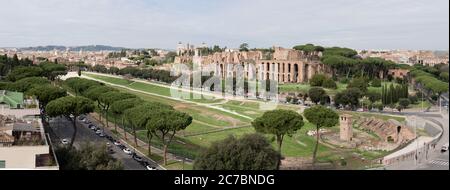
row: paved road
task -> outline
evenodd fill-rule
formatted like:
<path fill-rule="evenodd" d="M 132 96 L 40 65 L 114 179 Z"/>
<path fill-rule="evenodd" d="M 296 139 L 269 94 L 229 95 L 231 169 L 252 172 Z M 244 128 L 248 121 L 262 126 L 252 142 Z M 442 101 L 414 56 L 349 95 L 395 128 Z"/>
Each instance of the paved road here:
<path fill-rule="evenodd" d="M 432 148 L 426 153 L 419 152 L 418 161 L 413 160 L 407 160 L 400 163 L 388 166 L 387 169 L 394 170 L 449 170 L 449 155 L 448 151 L 444 153 L 441 152 L 441 148 L 444 144 L 449 142 L 449 116 L 444 114 L 439 117 L 435 117 L 435 114 L 431 113 L 427 116 L 422 113 L 419 118 L 425 119 L 438 125 L 442 125 L 443 133 L 441 138 L 434 148 Z"/>
<path fill-rule="evenodd" d="M 131 156 L 126 154 L 119 148 L 111 143 L 108 139 L 97 136 L 94 131 L 88 128 L 87 124 L 80 121 L 78 121 L 77 135 L 74 144 L 75 148 L 79 148 L 81 144 L 87 142 L 98 145 L 104 145 L 109 142 L 113 146 L 111 146 L 115 152 L 111 155 L 122 162 L 125 170 L 146 170 L 146 168 L 138 162 L 134 160 Z M 57 137 L 52 139 L 54 144 L 61 144 L 61 139 L 71 139 L 73 132 L 73 130 L 71 122 L 64 118 L 58 118 L 51 119 L 50 124 L 51 128 Z M 156 167 L 160 169 L 156 163 L 150 160 L 147 160 L 151 166 Z M 105 134 L 112 136 L 109 132 L 105 131 Z M 137 153 L 141 158 L 144 155 L 139 155 L 139 153 Z"/>

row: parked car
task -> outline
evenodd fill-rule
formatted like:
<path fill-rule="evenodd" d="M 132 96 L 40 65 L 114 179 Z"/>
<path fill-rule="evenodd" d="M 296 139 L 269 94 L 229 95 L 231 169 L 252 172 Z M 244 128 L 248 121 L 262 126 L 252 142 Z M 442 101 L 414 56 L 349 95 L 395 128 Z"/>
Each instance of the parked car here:
<path fill-rule="evenodd" d="M 139 162 L 142 162 L 143 161 L 142 157 L 136 155 L 132 157 L 134 158 L 133 159 Z"/>
<path fill-rule="evenodd" d="M 120 141 L 114 141 L 114 143 L 113 141 L 114 145 L 118 146 L 122 145 Z"/>
<path fill-rule="evenodd" d="M 123 149 L 123 150 L 126 154 L 131 155 L 133 153 L 131 149 L 127 148 Z"/>
<path fill-rule="evenodd" d="M 114 139 L 114 138 L 108 135 L 106 135 L 106 138 L 112 142 L 116 141 Z"/>
<path fill-rule="evenodd" d="M 447 143 L 443 145 L 441 149 L 441 152 L 444 153 L 448 151 L 448 149 L 449 143 Z"/>
<path fill-rule="evenodd" d="M 127 147 L 123 145 L 119 145 L 118 148 L 120 148 L 122 150 L 127 149 Z"/>
<path fill-rule="evenodd" d="M 142 165 L 146 167 L 146 166 L 150 165 L 148 161 L 143 161 L 139 163 L 143 164 Z"/>
<path fill-rule="evenodd" d="M 155 167 L 153 167 L 149 165 L 147 165 L 146 168 L 148 170 L 157 170 L 157 168 Z"/>
<path fill-rule="evenodd" d="M 67 145 L 71 142 L 67 139 L 62 139 L 61 142 L 63 145 Z"/>
<path fill-rule="evenodd" d="M 105 134 L 102 132 L 97 135 L 100 137 L 105 137 Z"/>
<path fill-rule="evenodd" d="M 91 124 L 90 123 L 89 128 L 93 130 L 97 130 L 97 127 L 95 125 Z"/>
<path fill-rule="evenodd" d="M 103 133 L 103 131 L 99 129 L 97 129 L 95 133 L 98 135 L 101 135 L 99 134 Z"/>

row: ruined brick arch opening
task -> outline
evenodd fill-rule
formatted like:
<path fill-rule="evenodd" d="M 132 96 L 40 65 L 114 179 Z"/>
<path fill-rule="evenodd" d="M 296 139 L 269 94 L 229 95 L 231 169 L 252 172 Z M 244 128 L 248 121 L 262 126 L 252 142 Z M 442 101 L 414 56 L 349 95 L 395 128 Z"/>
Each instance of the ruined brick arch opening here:
<path fill-rule="evenodd" d="M 400 127 L 402 126 L 398 126 L 397 129 L 397 133 L 400 134 L 402 128 Z"/>
<path fill-rule="evenodd" d="M 392 143 L 394 142 L 394 138 L 392 136 L 388 136 L 387 138 L 387 142 Z"/>
<path fill-rule="evenodd" d="M 267 67 L 266 65 L 266 71 L 269 72 L 270 70 L 270 63 L 266 63 Z"/>
<path fill-rule="evenodd" d="M 294 82 L 296 83 L 300 81 L 298 81 L 299 71 L 299 65 L 298 64 L 294 64 Z"/>

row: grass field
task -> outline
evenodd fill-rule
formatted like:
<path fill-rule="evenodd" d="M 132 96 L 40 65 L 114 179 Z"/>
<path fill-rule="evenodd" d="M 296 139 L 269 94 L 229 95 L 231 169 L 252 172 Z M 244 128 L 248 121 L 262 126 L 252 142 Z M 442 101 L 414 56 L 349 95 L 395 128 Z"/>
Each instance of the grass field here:
<path fill-rule="evenodd" d="M 287 92 L 285 93 L 293 92 L 308 93 L 308 92 L 311 87 L 309 84 L 281 84 L 279 87 L 279 91 L 282 92 Z M 326 94 L 332 95 L 336 94 L 336 93 L 344 91 L 347 87 L 347 84 L 337 82 L 337 89 L 326 89 L 324 90 L 328 93 Z M 381 87 L 373 87 L 369 86 L 368 89 L 368 91 L 372 91 L 376 92 L 381 93 L 382 89 Z M 387 85 L 393 84 L 396 85 L 396 83 L 390 82 L 382 82 L 382 86 Z"/>
<path fill-rule="evenodd" d="M 170 98 L 170 89 L 166 87 L 139 82 L 128 81 L 124 79 L 110 77 L 91 74 L 83 74 L 83 75 L 114 84 L 122 86 L 120 87 L 116 86 L 117 89 L 136 95 L 145 101 L 166 103 L 172 106 L 177 110 L 190 114 L 194 118 L 193 122 L 186 130 L 178 132 L 176 138 L 169 148 L 169 152 L 194 159 L 200 152 L 209 146 L 214 142 L 224 139 L 231 135 L 239 137 L 245 134 L 254 133 L 255 131 L 251 125 L 251 121 L 256 118 L 261 116 L 265 112 L 259 109 L 259 102 L 255 101 L 243 101 L 218 99 L 204 99 L 184 101 Z M 283 155 L 289 157 L 307 157 L 312 155 L 315 142 L 315 138 L 305 135 L 310 130 L 315 130 L 314 126 L 307 122 L 304 127 L 291 136 L 286 136 L 283 142 L 282 151 Z M 335 150 L 323 145 L 319 145 L 319 158 L 323 155 L 323 160 L 328 160 Z M 279 104 L 278 109 L 288 109 L 298 111 L 300 107 L 293 105 L 289 105 Z M 362 116 L 366 117 L 371 116 L 383 117 L 385 119 L 395 119 L 401 121 L 405 119 L 387 116 L 369 115 L 364 115 L 364 112 L 356 116 Z M 138 138 L 146 142 L 147 138 L 145 129 L 137 132 Z M 156 147 L 161 147 L 162 143 L 155 137 L 151 143 Z M 276 147 L 275 138 L 271 135 L 266 135 L 275 148 Z M 125 88 L 124 87 L 142 91 L 147 93 L 136 92 Z M 338 90 L 343 90 L 346 86 L 341 84 Z M 309 87 L 300 85 L 304 90 Z M 241 117 L 240 114 L 252 118 Z M 331 129 L 336 131 L 338 126 Z"/>

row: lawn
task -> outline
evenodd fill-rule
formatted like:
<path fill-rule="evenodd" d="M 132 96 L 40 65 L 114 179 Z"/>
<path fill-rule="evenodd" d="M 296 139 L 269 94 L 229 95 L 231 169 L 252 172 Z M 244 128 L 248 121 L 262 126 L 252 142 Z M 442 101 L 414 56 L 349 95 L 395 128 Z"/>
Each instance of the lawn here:
<path fill-rule="evenodd" d="M 83 73 L 83 75 L 85 75 L 89 77 L 107 82 L 113 84 L 125 86 L 133 89 L 151 93 L 169 97 L 171 96 L 171 89 L 168 87 L 164 87 L 147 83 L 141 82 L 136 82 L 118 78 L 99 75 L 93 74 L 89 74 Z M 197 94 L 197 93 L 188 92 L 184 92 L 180 91 L 179 94 L 183 93 L 183 98 L 190 101 L 202 103 L 216 103 L 222 101 L 211 96 Z M 198 99 L 194 99 L 194 94 L 199 97 L 202 97 Z M 176 92 L 176 90 L 173 91 Z"/>
<path fill-rule="evenodd" d="M 428 101 L 420 101 L 415 104 L 411 104 L 409 107 L 410 108 L 419 109 L 424 108 L 422 109 L 427 109 L 427 108 L 432 106 L 432 104 Z"/>
<path fill-rule="evenodd" d="M 264 112 L 259 109 L 259 103 L 255 102 L 229 101 L 216 105 L 217 107 L 227 109 L 224 111 L 208 107 L 201 104 L 195 104 L 195 102 L 208 104 L 209 103 L 221 103 L 224 99 L 202 99 L 191 101 L 191 103 L 172 99 L 170 97 L 170 88 L 139 82 L 128 82 L 124 79 L 120 79 L 109 77 L 99 76 L 92 74 L 85 74 L 88 76 L 134 89 L 160 95 L 160 96 L 131 91 L 122 87 L 114 87 L 120 90 L 134 94 L 141 98 L 145 101 L 166 103 L 178 110 L 189 114 L 193 117 L 194 121 L 186 130 L 179 132 L 176 138 L 169 148 L 169 152 L 191 158 L 195 158 L 200 152 L 211 145 L 211 143 L 224 139 L 231 135 L 239 137 L 245 134 L 254 133 L 255 131 L 251 125 L 251 119 L 239 116 L 240 114 L 254 118 L 261 116 Z M 315 138 L 305 135 L 310 130 L 315 130 L 314 126 L 307 122 L 304 127 L 296 133 L 291 136 L 286 136 L 282 148 L 282 155 L 290 157 L 302 157 L 311 156 L 315 143 Z M 385 119 L 395 119 L 403 122 L 405 118 L 386 116 L 382 116 L 375 114 L 361 113 L 357 113 L 356 117 L 369 117 L 373 116 Z M 284 89 L 306 90 L 310 88 L 309 85 L 296 85 L 291 84 L 283 86 Z M 320 144 L 319 149 L 319 155 L 330 155 L 334 150 Z M 143 130 L 138 132 L 138 138 L 147 142 L 146 131 Z M 290 105 L 280 105 L 277 108 L 294 110 L 298 110 L 298 107 Z M 158 139 L 154 138 L 152 142 L 154 146 L 161 148 L 162 144 Z M 266 135 L 275 148 L 276 146 L 273 135 Z M 346 88 L 346 84 L 338 84 L 338 89 L 333 92 L 342 90 Z M 229 113 L 225 111 L 229 110 L 238 114 Z"/>
<path fill-rule="evenodd" d="M 292 92 L 308 93 L 308 92 L 311 87 L 309 84 L 281 84 L 279 87 L 279 91 L 287 93 Z M 344 91 L 347 87 L 347 84 L 341 83 L 342 82 L 337 82 L 337 89 L 326 89 L 324 90 L 328 93 L 326 94 L 332 95 L 336 94 L 336 93 Z M 372 91 L 376 92 L 381 93 L 382 89 L 382 87 L 373 87 L 369 86 L 368 89 L 368 91 Z M 391 82 L 382 82 L 382 86 L 386 85 L 390 86 L 391 84 L 398 85 L 397 83 Z"/>
<path fill-rule="evenodd" d="M 353 115 L 354 117 L 353 119 L 354 121 L 362 117 L 364 117 L 369 118 L 374 117 L 378 119 L 384 120 L 386 121 L 390 119 L 396 120 L 400 122 L 404 122 L 405 121 L 405 117 L 398 116 L 384 115 L 373 113 L 365 113 L 349 112 L 339 111 L 340 115 L 342 113 Z"/>

